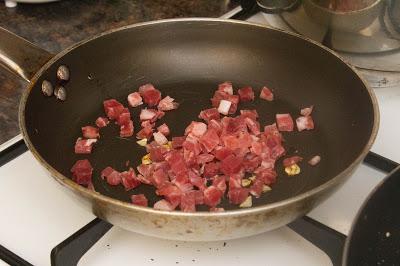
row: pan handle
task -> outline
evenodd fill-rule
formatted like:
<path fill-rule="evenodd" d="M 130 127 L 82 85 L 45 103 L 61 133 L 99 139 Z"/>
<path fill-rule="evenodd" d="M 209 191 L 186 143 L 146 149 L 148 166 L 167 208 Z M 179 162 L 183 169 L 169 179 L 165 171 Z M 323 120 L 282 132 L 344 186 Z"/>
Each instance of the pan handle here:
<path fill-rule="evenodd" d="M 30 42 L 16 35 L 5 29 L 0 27 L 0 65 L 9 71 L 29 82 L 34 75 L 53 55 Z"/>

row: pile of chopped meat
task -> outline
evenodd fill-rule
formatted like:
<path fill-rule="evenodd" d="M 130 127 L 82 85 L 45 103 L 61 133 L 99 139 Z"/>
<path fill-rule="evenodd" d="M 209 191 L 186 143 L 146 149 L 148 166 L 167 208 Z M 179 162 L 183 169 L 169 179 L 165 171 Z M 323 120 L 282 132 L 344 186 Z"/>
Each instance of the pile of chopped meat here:
<path fill-rule="evenodd" d="M 201 111 L 198 117 L 200 121 L 192 121 L 186 128 L 183 136 L 174 136 L 170 138 L 170 129 L 165 123 L 155 128 L 155 122 L 163 117 L 166 111 L 177 109 L 179 105 L 169 96 L 162 98 L 160 91 L 150 84 L 142 85 L 138 91 L 128 95 L 127 100 L 130 107 L 136 108 L 146 104 L 140 113 L 141 128 L 136 134 L 138 144 L 146 149 L 147 155 L 143 157 L 141 163 L 136 169 L 130 168 L 122 173 L 109 166 L 102 170 L 101 177 L 111 186 L 123 185 L 127 192 L 143 184 L 154 186 L 158 196 L 163 197 L 152 206 L 157 209 L 171 211 L 178 208 L 185 212 L 195 212 L 197 205 L 207 205 L 210 211 L 224 211 L 218 205 L 224 197 L 228 197 L 230 203 L 244 207 L 251 207 L 253 197 L 258 198 L 265 192 L 271 190 L 270 186 L 276 182 L 277 174 L 275 170 L 277 160 L 286 155 L 281 132 L 293 132 L 296 126 L 298 131 L 314 129 L 314 123 L 311 115 L 313 107 L 303 108 L 295 122 L 289 113 L 276 114 L 276 123 L 262 127 L 258 121 L 259 115 L 256 110 L 238 110 L 240 102 L 254 101 L 255 93 L 250 86 L 240 88 L 235 95 L 231 82 L 220 83 L 211 100 L 212 108 Z M 129 109 L 115 99 L 107 99 L 103 104 L 107 118 L 101 116 L 94 122 L 98 127 L 86 126 L 82 128 L 82 138 L 78 138 L 75 145 L 75 153 L 89 154 L 100 137 L 99 128 L 106 127 L 113 119 L 120 128 L 120 137 L 131 137 L 134 133 L 134 127 Z M 75 181 L 83 186 L 93 187 L 91 179 L 93 169 L 89 160 L 78 160 L 71 170 Z M 300 173 L 299 163 L 303 158 L 296 155 L 283 159 L 283 165 L 288 176 Z M 144 194 L 131 195 L 132 204 L 147 206 L 148 200 Z M 268 101 L 274 101 L 273 91 L 264 86 L 260 91 L 259 98 Z M 320 158 L 317 154 L 307 162 L 313 166 L 319 163 Z"/>

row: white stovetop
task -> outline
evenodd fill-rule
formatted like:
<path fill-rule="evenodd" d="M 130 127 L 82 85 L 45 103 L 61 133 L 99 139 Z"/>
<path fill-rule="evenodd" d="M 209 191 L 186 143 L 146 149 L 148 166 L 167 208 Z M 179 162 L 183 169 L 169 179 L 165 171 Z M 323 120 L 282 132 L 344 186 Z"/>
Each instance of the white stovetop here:
<path fill-rule="evenodd" d="M 162 240 L 132 233 L 114 226 L 80 261 L 80 265 L 215 265 L 259 265 L 261 260 L 263 265 L 331 265 L 328 257 L 321 251 L 286 227 L 252 237 L 236 240 L 226 241 L 226 246 L 221 242 L 205 242 L 199 243 Z M 58 185 L 34 159 L 31 152 L 27 152 L 0 168 L 0 208 L 2 215 L 0 222 L 0 244 L 35 265 L 50 265 L 50 250 L 70 235 L 95 218 L 92 214 L 71 203 L 69 197 L 60 192 Z M 386 175 L 362 164 L 345 185 L 330 198 L 310 213 L 311 217 L 343 233 L 347 234 L 356 212 L 367 195 L 378 182 Z M 400 114 L 400 87 L 375 89 L 381 112 L 381 127 L 373 151 L 400 162 L 400 151 L 396 149 L 400 132 L 400 125 L 395 123 L 397 114 Z"/>

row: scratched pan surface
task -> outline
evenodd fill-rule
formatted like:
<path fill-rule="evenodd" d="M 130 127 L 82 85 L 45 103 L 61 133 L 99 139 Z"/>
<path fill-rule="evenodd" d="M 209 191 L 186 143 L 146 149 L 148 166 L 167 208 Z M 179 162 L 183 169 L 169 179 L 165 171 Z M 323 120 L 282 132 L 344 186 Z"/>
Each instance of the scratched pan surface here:
<path fill-rule="evenodd" d="M 99 172 L 108 165 L 123 172 L 127 159 L 135 168 L 145 153 L 144 148 L 137 145 L 135 137 L 120 139 L 118 126 L 112 124 L 101 130 L 101 138 L 90 155 L 77 155 L 73 152 L 75 140 L 81 136 L 80 127 L 93 124 L 96 118 L 105 115 L 101 103 L 106 99 L 115 98 L 127 106 L 126 96 L 145 83 L 152 83 L 162 92 L 163 96 L 169 95 L 181 104 L 179 109 L 168 113 L 158 124 L 166 122 L 170 126 L 173 137 L 182 135 L 185 127 L 193 120 L 198 120 L 197 116 L 201 110 L 210 107 L 210 99 L 218 83 L 228 80 L 233 82 L 235 90 L 245 85 L 253 86 L 258 97 L 260 87 L 266 85 L 274 89 L 276 100 L 270 103 L 257 98 L 253 103 L 239 105 L 239 109 L 256 108 L 259 114 L 262 126 L 273 123 L 275 114 L 290 112 L 295 119 L 299 114 L 300 108 L 311 105 L 316 106 L 313 115 L 316 127 L 314 131 L 283 133 L 289 156 L 297 149 L 300 155 L 307 159 L 316 154 L 321 155 L 322 161 L 316 168 L 301 162 L 301 174 L 294 177 L 285 176 L 279 160 L 277 167 L 279 175 L 273 190 L 254 201 L 254 207 L 280 201 L 302 194 L 327 182 L 349 167 L 365 150 L 375 135 L 377 116 L 373 98 L 362 81 L 352 69 L 331 53 L 317 45 L 292 35 L 263 27 L 234 22 L 192 20 L 188 21 L 155 23 L 116 31 L 80 45 L 59 55 L 42 70 L 26 99 L 26 104 L 21 104 L 23 114 L 21 124 L 26 130 L 26 136 L 41 157 L 53 168 L 67 177 L 71 177 L 70 169 L 76 160 L 88 158 L 94 167 L 93 181 L 96 190 L 105 195 L 128 202 L 131 194 L 143 193 L 150 199 L 150 205 L 158 200 L 152 187 L 144 185 L 127 193 L 121 186 L 111 187 L 100 179 Z M 68 96 L 66 103 L 42 96 L 40 85 L 44 78 L 56 83 L 56 69 L 61 63 L 70 67 L 71 79 L 66 85 Z M 136 132 L 140 129 L 138 114 L 141 108 L 130 108 Z M 220 205 L 227 209 L 235 209 L 225 201 Z"/>

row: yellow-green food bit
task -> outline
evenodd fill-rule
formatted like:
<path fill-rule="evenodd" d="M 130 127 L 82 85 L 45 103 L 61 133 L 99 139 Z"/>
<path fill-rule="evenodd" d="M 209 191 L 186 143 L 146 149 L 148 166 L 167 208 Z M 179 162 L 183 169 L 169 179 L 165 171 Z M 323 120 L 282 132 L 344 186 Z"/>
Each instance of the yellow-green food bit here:
<path fill-rule="evenodd" d="M 248 196 L 245 201 L 244 201 L 238 206 L 241 208 L 245 208 L 252 207 L 252 197 L 250 196 Z"/>
<path fill-rule="evenodd" d="M 242 179 L 241 184 L 243 187 L 247 187 L 250 186 L 252 181 L 249 179 Z"/>
<path fill-rule="evenodd" d="M 150 154 L 146 154 L 146 155 L 142 157 L 142 164 L 147 165 L 152 163 L 150 156 Z"/>
<path fill-rule="evenodd" d="M 252 177 L 251 175 L 248 179 L 252 181 L 253 183 L 255 181 L 256 177 L 254 174 Z"/>
<path fill-rule="evenodd" d="M 285 172 L 290 176 L 296 175 L 300 173 L 301 171 L 299 165 L 295 164 L 292 165 L 285 168 Z"/>
<path fill-rule="evenodd" d="M 138 141 L 137 142 L 138 145 L 143 146 L 143 147 L 147 145 L 147 139 L 145 138 L 143 139 L 142 139 Z"/>
<path fill-rule="evenodd" d="M 262 192 L 265 193 L 272 190 L 270 186 L 267 185 L 263 185 L 263 189 Z"/>

